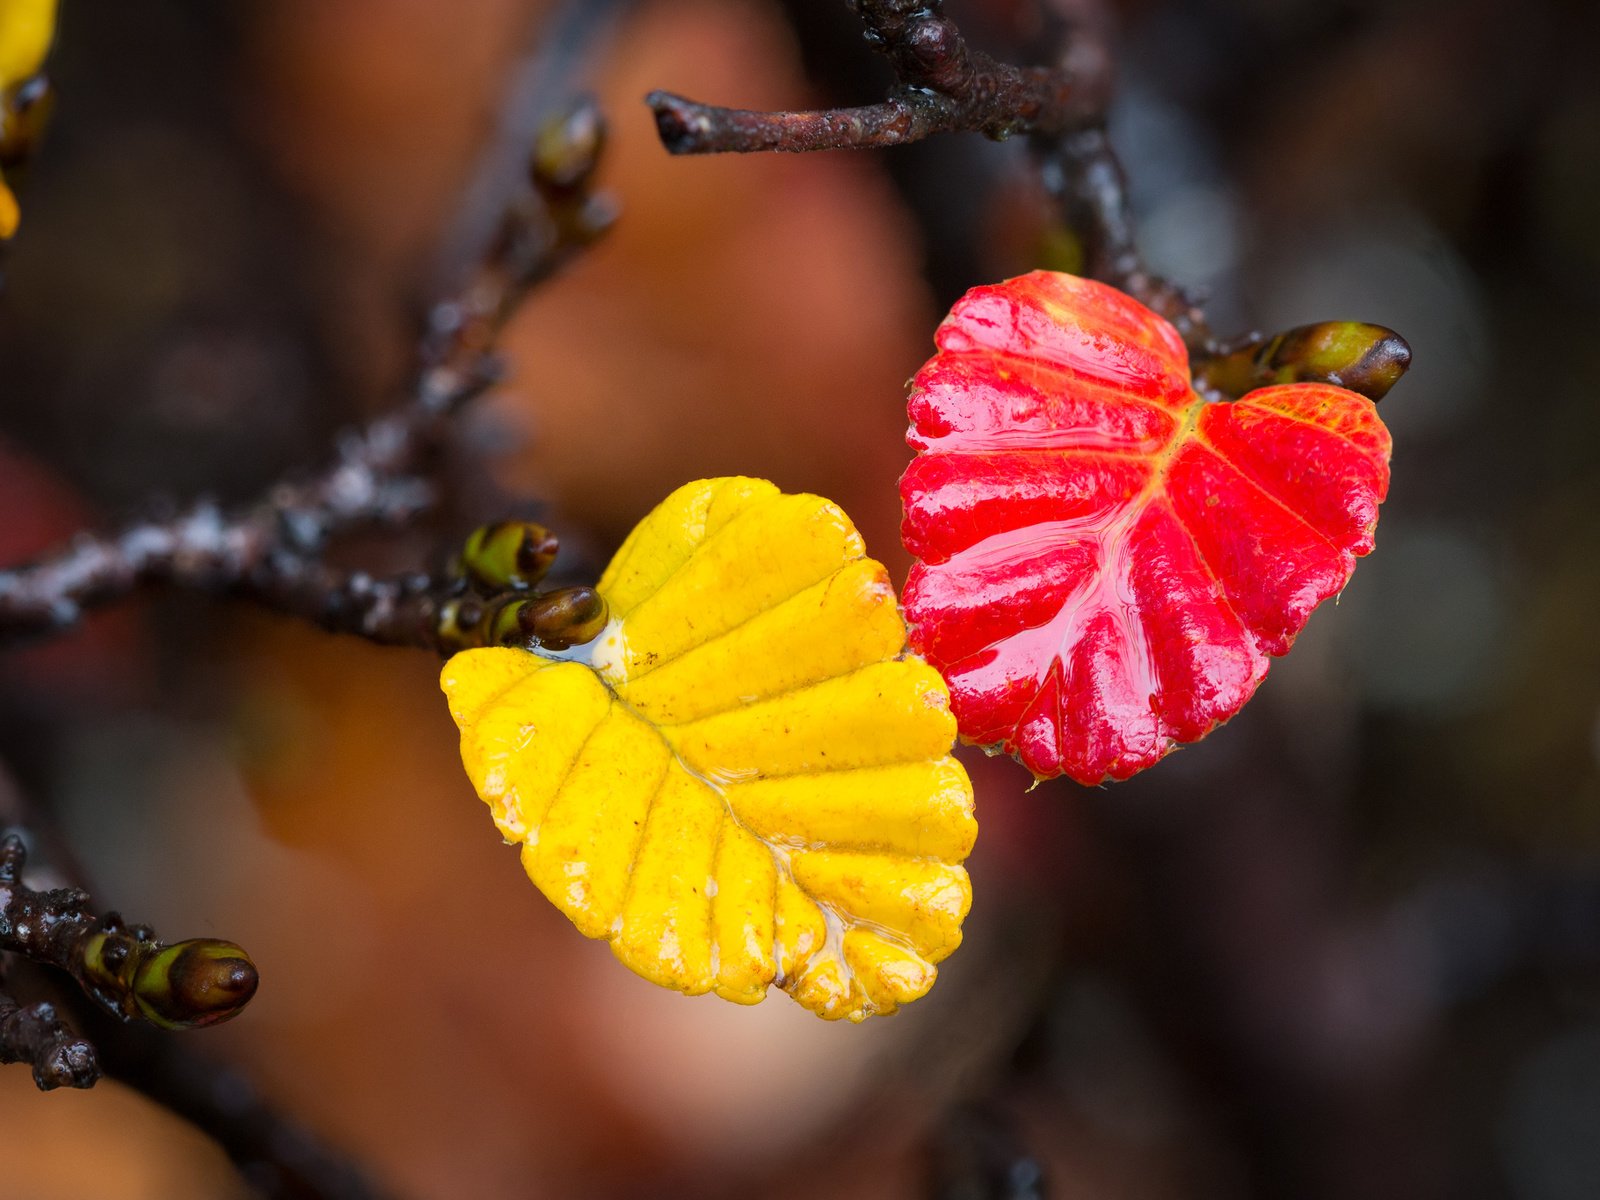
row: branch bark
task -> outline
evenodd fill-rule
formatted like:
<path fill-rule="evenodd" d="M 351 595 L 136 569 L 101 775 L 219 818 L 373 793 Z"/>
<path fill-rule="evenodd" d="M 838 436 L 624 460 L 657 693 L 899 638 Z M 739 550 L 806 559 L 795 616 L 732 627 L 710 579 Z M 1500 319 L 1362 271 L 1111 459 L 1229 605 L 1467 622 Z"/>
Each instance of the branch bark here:
<path fill-rule="evenodd" d="M 1078 236 L 1082 247 L 1085 274 L 1119 288 L 1171 322 L 1191 348 L 1211 355 L 1218 347 L 1200 306 L 1182 289 L 1148 270 L 1138 252 L 1128 198 L 1125 172 L 1103 123 L 1053 137 L 1035 137 L 1033 148 L 1046 190 L 1058 208 L 1064 224 Z"/>
<path fill-rule="evenodd" d="M 256 969 L 246 953 L 234 943 L 206 938 L 165 944 L 146 926 L 125 924 L 117 914 L 95 915 L 88 894 L 79 888 L 32 889 L 21 878 L 27 855 L 22 839 L 12 832 L 0 840 L 0 951 L 69 973 L 98 1008 L 124 1021 L 140 1020 L 170 1030 L 217 1024 L 236 1016 L 252 998 L 259 982 Z M 36 1010 L 31 1020 L 22 1015 L 14 1018 L 38 1033 L 41 1023 Z"/>
<path fill-rule="evenodd" d="M 6 992 L 0 990 L 0 1064 L 27 1063 L 31 1065 L 35 1082 L 42 1092 L 61 1087 L 88 1088 L 98 1081 L 101 1073 L 94 1047 L 74 1034 L 56 1014 L 54 1007 L 45 1001 L 21 1006 Z"/>
<path fill-rule="evenodd" d="M 141 521 L 113 534 L 82 533 L 65 549 L 27 566 L 0 572 L 0 645 L 63 632 L 76 624 L 87 610 L 116 601 L 149 584 L 163 584 L 252 598 L 289 613 L 323 616 L 328 627 L 393 644 L 433 645 L 408 632 L 406 604 L 420 593 L 412 584 L 374 588 L 367 577 L 324 567 L 320 559 L 332 537 L 362 526 L 402 526 L 435 505 L 435 490 L 425 471 L 458 412 L 502 377 L 494 342 L 527 293 L 608 228 L 615 215 L 609 200 L 589 194 L 588 185 L 603 138 L 603 126 L 591 102 L 582 102 L 555 117 L 541 137 L 528 179 L 505 207 L 496 240 L 461 290 L 430 308 L 418 352 L 418 372 L 405 405 L 340 440 L 329 466 L 307 478 L 281 480 L 254 503 L 230 511 L 203 499 L 164 519 Z"/>
<path fill-rule="evenodd" d="M 1106 80 L 1098 75 L 1041 67 L 1018 67 L 1002 63 L 971 47 L 943 12 L 942 0 L 855 0 L 868 42 L 889 60 L 897 82 L 882 102 L 863 107 L 803 112 L 759 112 L 704 105 L 661 90 L 645 98 L 654 113 L 663 144 L 673 154 L 878 148 L 914 142 L 935 133 L 965 131 L 1002 139 L 1021 133 L 1053 136 L 1094 123 L 1104 110 Z"/>
<path fill-rule="evenodd" d="M 914 142 L 937 133 L 977 132 L 998 140 L 1027 134 L 1047 189 L 1064 222 L 1082 241 L 1086 274 L 1122 289 L 1174 323 L 1192 347 L 1209 354 L 1216 346 L 1201 310 L 1184 291 L 1150 272 L 1142 263 L 1135 242 L 1124 174 L 1105 127 L 1112 77 L 1108 18 L 1098 0 L 1040 0 L 1061 28 L 1059 49 L 1052 67 L 1020 67 L 1000 62 L 970 46 L 943 10 L 942 0 L 851 0 L 869 44 L 889 61 L 896 82 L 881 103 L 823 110 L 767 112 L 717 107 L 658 90 L 647 95 L 662 143 L 673 155 L 884 148 Z"/>

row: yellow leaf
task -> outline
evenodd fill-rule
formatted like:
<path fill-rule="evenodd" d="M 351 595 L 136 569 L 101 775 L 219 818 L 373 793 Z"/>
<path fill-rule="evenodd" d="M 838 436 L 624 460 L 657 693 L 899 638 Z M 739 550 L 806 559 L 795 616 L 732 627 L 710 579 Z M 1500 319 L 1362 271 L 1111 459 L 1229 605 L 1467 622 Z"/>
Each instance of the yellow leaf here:
<path fill-rule="evenodd" d="M 5 0 L 0 6 L 0 89 L 9 89 L 38 73 L 42 66 L 54 35 L 57 0 Z"/>
<path fill-rule="evenodd" d="M 17 90 L 41 70 L 54 35 L 57 0 L 0 0 L 0 145 L 9 157 L 13 151 L 13 127 L 17 121 Z M 7 240 L 15 234 L 20 218 L 16 197 L 4 179 L 0 176 L 0 240 Z"/>
<path fill-rule="evenodd" d="M 727 478 L 686 484 L 633 530 L 599 583 L 612 617 L 598 639 L 555 655 L 514 648 L 469 649 L 448 661 L 441 680 L 461 732 L 463 764 L 505 838 L 521 844 L 526 873 L 586 936 L 607 939 L 617 957 L 646 979 L 685 992 L 755 1004 L 774 983 L 823 1018 L 860 1020 L 922 996 L 935 981 L 936 964 L 958 947 L 971 893 L 963 862 L 976 836 L 970 781 L 949 751 L 956 732 L 943 682 L 924 662 L 906 653 L 906 633 L 886 570 L 870 558 L 845 513 L 819 496 L 783 494 L 766 480 Z"/>

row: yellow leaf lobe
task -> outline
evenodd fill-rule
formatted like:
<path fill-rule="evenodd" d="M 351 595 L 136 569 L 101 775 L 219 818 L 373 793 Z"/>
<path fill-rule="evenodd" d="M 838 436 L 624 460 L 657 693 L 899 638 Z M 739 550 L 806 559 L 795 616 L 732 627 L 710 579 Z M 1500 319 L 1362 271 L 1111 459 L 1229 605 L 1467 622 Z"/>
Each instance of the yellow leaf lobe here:
<path fill-rule="evenodd" d="M 922 996 L 934 982 L 937 964 L 959 945 L 971 890 L 962 865 L 976 835 L 970 781 L 950 752 L 956 729 L 938 673 L 906 651 L 906 633 L 889 580 L 841 509 L 818 496 L 784 494 L 762 479 L 726 478 L 691 483 L 673 493 L 631 533 L 598 584 L 613 617 L 589 645 L 553 654 L 514 648 L 468 649 L 447 662 L 441 681 L 462 734 L 463 763 L 504 836 L 521 844 L 526 873 L 586 936 L 606 939 L 619 959 L 648 980 L 681 991 L 755 1004 L 774 983 L 821 1017 L 860 1020 Z"/>

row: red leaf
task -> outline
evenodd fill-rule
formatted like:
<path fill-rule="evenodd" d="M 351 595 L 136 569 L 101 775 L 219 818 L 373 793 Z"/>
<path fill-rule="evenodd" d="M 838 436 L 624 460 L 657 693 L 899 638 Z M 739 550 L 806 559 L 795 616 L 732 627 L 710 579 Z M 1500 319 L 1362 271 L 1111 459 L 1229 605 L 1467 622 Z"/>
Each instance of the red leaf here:
<path fill-rule="evenodd" d="M 1236 714 L 1267 673 L 1268 656 L 1284 654 L 1316 605 L 1346 585 L 1358 556 L 1368 553 L 1388 478 L 1389 436 L 1370 400 L 1335 386 L 1304 383 L 1261 388 L 1234 402 L 1206 402 L 1192 390 L 1184 344 L 1169 323 L 1114 288 L 1059 273 L 1036 272 L 998 285 L 975 288 L 958 302 L 935 336 L 939 351 L 913 380 L 908 441 L 920 452 L 901 480 L 904 544 L 916 558 L 903 597 L 912 646 L 945 675 L 963 739 L 1012 753 L 1039 778 L 1067 774 L 1084 785 L 1128 777 Z"/>

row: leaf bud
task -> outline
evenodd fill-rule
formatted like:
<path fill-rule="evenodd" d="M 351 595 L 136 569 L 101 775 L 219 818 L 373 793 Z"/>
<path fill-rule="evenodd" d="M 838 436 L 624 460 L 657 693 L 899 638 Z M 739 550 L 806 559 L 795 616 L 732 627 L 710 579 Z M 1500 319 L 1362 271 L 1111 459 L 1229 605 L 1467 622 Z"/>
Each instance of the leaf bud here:
<path fill-rule="evenodd" d="M 528 603 L 524 622 L 543 647 L 562 649 L 587 642 L 599 635 L 609 617 L 608 605 L 598 591 L 588 585 L 559 589 L 545 594 Z"/>
<path fill-rule="evenodd" d="M 448 654 L 482 644 L 479 632 L 485 613 L 484 602 L 474 594 L 449 598 L 440 604 L 435 621 L 435 633 L 441 650 Z"/>
<path fill-rule="evenodd" d="M 528 522 L 504 521 L 479 527 L 467 538 L 458 561 L 459 570 L 483 591 L 496 592 L 508 589 L 524 590 L 534 587 L 549 570 L 558 552 L 559 542 L 552 532 L 539 524 Z"/>
<path fill-rule="evenodd" d="M 530 602 L 526 599 L 507 597 L 492 605 L 485 614 L 480 626 L 481 644 L 490 645 L 527 645 L 532 637 L 523 627 L 522 619 L 523 611 Z"/>
<path fill-rule="evenodd" d="M 216 1024 L 235 1017 L 255 994 L 260 979 L 256 968 L 244 950 L 232 943 L 210 939 L 192 939 L 156 949 L 141 960 L 132 982 L 132 995 L 142 1017 L 165 1029 L 194 1028 Z"/>
<path fill-rule="evenodd" d="M 570 193 L 582 189 L 593 173 L 604 145 L 606 135 L 605 120 L 593 96 L 580 96 L 545 122 L 537 133 L 530 167 L 534 182 L 543 191 Z"/>
<path fill-rule="evenodd" d="M 528 600 L 512 600 L 497 607 L 489 616 L 486 640 L 489 644 L 511 645 L 526 644 L 553 650 L 566 649 L 591 640 L 599 634 L 608 620 L 608 607 L 603 597 L 592 587 L 578 586 L 554 590 Z"/>
<path fill-rule="evenodd" d="M 259 979 L 256 968 L 244 950 L 232 943 L 210 939 L 191 939 L 166 946 L 114 924 L 85 938 L 76 974 L 88 993 L 106 1008 L 128 1019 L 143 1018 L 164 1029 L 184 1029 L 219 1023 L 236 1015 L 255 994 Z"/>
<path fill-rule="evenodd" d="M 1407 370 L 1411 360 L 1410 346 L 1397 333 L 1382 326 L 1353 322 L 1328 322 L 1297 327 L 1269 338 L 1255 337 L 1231 348 L 1228 352 L 1197 364 L 1196 380 L 1235 398 L 1261 386 L 1299 382 L 1321 382 L 1343 387 L 1376 401 L 1382 398 Z"/>

